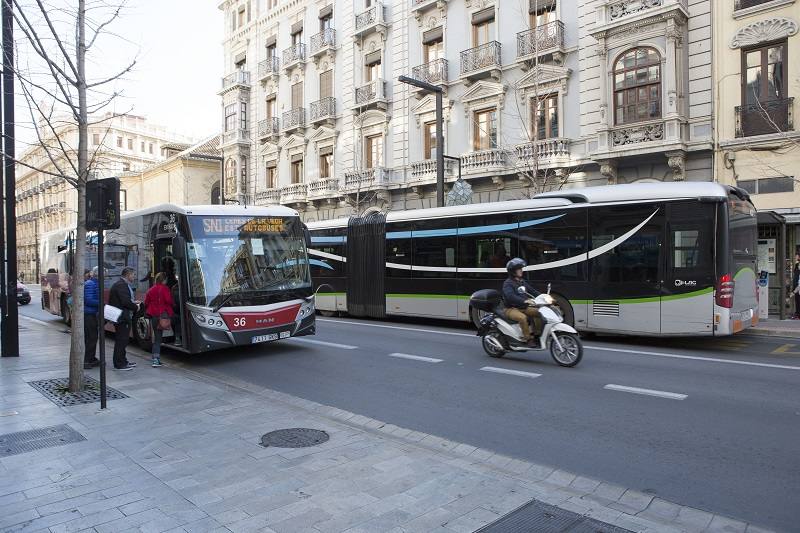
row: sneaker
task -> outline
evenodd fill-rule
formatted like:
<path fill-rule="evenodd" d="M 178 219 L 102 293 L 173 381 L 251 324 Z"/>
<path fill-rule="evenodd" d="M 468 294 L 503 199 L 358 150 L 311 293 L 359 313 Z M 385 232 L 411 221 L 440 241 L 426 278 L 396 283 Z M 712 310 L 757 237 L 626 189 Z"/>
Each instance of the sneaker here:
<path fill-rule="evenodd" d="M 154 367 L 159 367 L 163 366 L 160 360 L 160 358 L 156 358 L 152 360 L 151 366 Z"/>
<path fill-rule="evenodd" d="M 128 363 L 125 367 L 122 367 L 118 368 L 116 367 L 113 369 L 122 371 L 131 370 L 134 368 L 135 364 Z"/>
<path fill-rule="evenodd" d="M 133 367 L 137 366 L 137 363 L 135 362 L 129 362 L 131 361 L 127 362 L 127 366 Z"/>

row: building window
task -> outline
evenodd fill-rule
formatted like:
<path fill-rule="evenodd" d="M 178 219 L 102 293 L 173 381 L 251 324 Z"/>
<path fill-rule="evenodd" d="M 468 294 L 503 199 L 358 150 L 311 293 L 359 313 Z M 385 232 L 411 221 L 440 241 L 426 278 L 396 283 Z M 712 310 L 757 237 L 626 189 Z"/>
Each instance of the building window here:
<path fill-rule="evenodd" d="M 436 143 L 436 122 L 429 122 L 424 124 L 424 159 L 435 159 L 437 146 Z"/>
<path fill-rule="evenodd" d="M 276 44 L 272 44 L 268 46 L 267 45 L 266 50 L 267 58 L 270 59 L 277 57 L 277 46 Z"/>
<path fill-rule="evenodd" d="M 440 36 L 435 39 L 423 43 L 423 63 L 429 63 L 444 58 L 443 36 Z"/>
<path fill-rule="evenodd" d="M 658 52 L 652 48 L 637 48 L 628 51 L 618 58 L 614 66 L 614 92 L 615 122 L 619 125 L 661 118 L 661 58 Z"/>
<path fill-rule="evenodd" d="M 127 172 L 131 170 L 131 166 L 129 162 L 125 162 L 122 164 L 122 168 L 123 172 Z"/>
<path fill-rule="evenodd" d="M 496 26 L 495 21 L 494 8 L 490 7 L 479 12 L 473 14 L 472 19 L 472 38 L 474 47 L 484 45 L 492 41 L 496 40 Z"/>
<path fill-rule="evenodd" d="M 320 154 L 319 159 L 319 175 L 321 179 L 330 178 L 332 174 L 333 164 L 333 154 L 331 149 L 328 153 L 324 153 Z"/>
<path fill-rule="evenodd" d="M 277 100 L 275 96 L 270 96 L 266 101 L 266 120 L 270 120 L 276 116 L 277 112 Z"/>
<path fill-rule="evenodd" d="M 558 102 L 558 94 L 553 94 L 537 99 L 533 99 L 531 107 L 534 113 L 533 120 L 534 127 L 533 131 L 536 135 L 535 139 L 547 139 L 559 137 Z"/>
<path fill-rule="evenodd" d="M 241 6 L 238 11 L 237 16 L 237 26 L 240 28 L 245 25 L 246 21 L 246 10 L 245 6 Z"/>
<path fill-rule="evenodd" d="M 365 56 L 364 80 L 365 84 L 374 81 L 380 78 L 381 74 L 381 64 L 382 60 L 381 55 L 381 50 L 376 50 L 378 51 L 371 52 Z"/>
<path fill-rule="evenodd" d="M 100 135 L 96 133 L 94 133 L 92 137 L 93 141 L 93 145 L 97 146 L 100 145 Z"/>
<path fill-rule="evenodd" d="M 477 151 L 497 148 L 497 109 L 491 109 L 489 110 L 479 111 L 474 114 L 473 149 Z"/>
<path fill-rule="evenodd" d="M 383 142 L 383 135 L 377 135 L 367 136 L 365 139 L 365 150 L 366 168 L 373 168 L 382 166 Z"/>
<path fill-rule="evenodd" d="M 226 163 L 225 172 L 225 194 L 228 195 L 236 193 L 236 183 L 237 165 L 235 159 L 229 158 Z"/>
<path fill-rule="evenodd" d="M 319 22 L 320 20 L 320 32 L 325 32 L 325 31 L 333 28 L 333 17 L 332 13 L 331 13 L 324 16 L 320 17 Z"/>
<path fill-rule="evenodd" d="M 225 116 L 224 123 L 225 130 L 226 132 L 235 130 L 236 124 L 236 104 L 232 104 L 225 106 L 224 111 Z M 150 151 L 152 154 L 152 143 L 150 146 L 151 150 Z"/>
<path fill-rule="evenodd" d="M 149 143 L 149 154 L 153 154 L 154 152 L 154 145 L 153 143 Z"/>
<path fill-rule="evenodd" d="M 555 21 L 556 21 L 556 0 L 532 0 L 530 3 L 530 23 L 531 29 L 543 26 Z"/>
<path fill-rule="evenodd" d="M 302 40 L 303 32 L 301 28 L 300 30 L 295 32 L 291 34 L 291 42 L 293 46 L 296 46 L 302 44 Z"/>
<path fill-rule="evenodd" d="M 299 82 L 292 85 L 291 90 L 291 99 L 292 109 L 299 109 L 303 107 L 303 82 Z"/>
<path fill-rule="evenodd" d="M 320 99 L 328 98 L 333 96 L 333 70 L 328 70 L 323 72 L 319 74 Z"/>
<path fill-rule="evenodd" d="M 303 182 L 303 161 L 301 155 L 297 160 L 291 162 L 291 184 L 298 184 Z"/>
<path fill-rule="evenodd" d="M 742 51 L 742 71 L 746 74 L 742 75 L 742 101 L 744 105 L 738 110 L 737 123 L 737 136 L 746 136 L 770 134 L 791 130 L 791 112 L 792 102 L 787 97 L 786 67 L 788 63 L 787 58 L 787 41 L 747 49 Z"/>
<path fill-rule="evenodd" d="M 133 139 L 129 139 L 131 138 L 127 139 L 127 144 L 128 150 L 133 150 Z"/>
<path fill-rule="evenodd" d="M 794 192 L 794 177 L 777 177 L 775 178 L 768 178 L 738 181 L 737 185 L 751 194 L 763 194 Z"/>
<path fill-rule="evenodd" d="M 275 162 L 268 164 L 265 171 L 265 185 L 266 189 L 273 189 L 277 187 L 277 167 Z"/>
<path fill-rule="evenodd" d="M 240 130 L 248 130 L 247 123 L 247 104 L 244 102 L 240 102 L 241 111 L 240 120 Z"/>
<path fill-rule="evenodd" d="M 219 205 L 221 202 L 221 197 L 220 184 L 219 182 L 215 182 L 211 189 L 210 200 L 211 205 Z"/>
<path fill-rule="evenodd" d="M 141 141 L 140 146 L 140 152 L 144 153 L 145 151 L 145 142 L 143 141 Z"/>
<path fill-rule="evenodd" d="M 127 190 L 121 188 L 120 193 L 120 211 L 123 211 L 121 212 L 127 211 Z"/>
<path fill-rule="evenodd" d="M 117 139 L 116 143 L 118 148 L 122 148 L 123 146 L 123 138 L 121 137 L 117 137 Z"/>

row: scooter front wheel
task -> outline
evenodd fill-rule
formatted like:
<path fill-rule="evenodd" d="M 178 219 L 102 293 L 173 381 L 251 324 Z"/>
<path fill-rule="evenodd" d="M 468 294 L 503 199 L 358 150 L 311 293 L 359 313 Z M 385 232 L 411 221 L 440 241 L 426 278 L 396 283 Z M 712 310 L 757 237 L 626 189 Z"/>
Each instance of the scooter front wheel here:
<path fill-rule="evenodd" d="M 499 358 L 505 354 L 506 350 L 502 342 L 497 337 L 497 336 L 490 332 L 483 335 L 481 339 L 483 348 L 490 357 Z"/>
<path fill-rule="evenodd" d="M 558 365 L 566 367 L 574 367 L 581 361 L 583 353 L 583 347 L 578 334 L 558 332 L 556 336 L 558 343 L 553 338 L 550 343 L 550 351 L 553 359 Z"/>

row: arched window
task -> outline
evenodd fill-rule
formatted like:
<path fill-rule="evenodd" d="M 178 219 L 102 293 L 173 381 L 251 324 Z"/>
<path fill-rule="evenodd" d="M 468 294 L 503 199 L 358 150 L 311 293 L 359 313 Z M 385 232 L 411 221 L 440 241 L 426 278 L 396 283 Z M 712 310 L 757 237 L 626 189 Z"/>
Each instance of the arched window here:
<path fill-rule="evenodd" d="M 226 163 L 225 172 L 225 196 L 230 197 L 237 193 L 237 186 L 236 182 L 237 178 L 237 164 L 235 158 L 229 158 Z"/>
<path fill-rule="evenodd" d="M 614 97 L 615 123 L 620 125 L 656 119 L 661 117 L 661 56 L 654 48 L 636 48 L 623 53 L 614 64 Z"/>
<path fill-rule="evenodd" d="M 212 187 L 211 192 L 210 203 L 213 205 L 217 205 L 221 203 L 221 198 L 220 183 L 219 181 L 214 183 Z"/>

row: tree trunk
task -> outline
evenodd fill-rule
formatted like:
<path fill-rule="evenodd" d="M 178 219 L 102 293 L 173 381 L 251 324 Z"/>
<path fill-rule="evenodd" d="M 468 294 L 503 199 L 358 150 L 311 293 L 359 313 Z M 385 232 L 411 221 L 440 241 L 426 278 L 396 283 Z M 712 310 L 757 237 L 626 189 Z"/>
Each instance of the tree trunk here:
<path fill-rule="evenodd" d="M 86 11 L 85 0 L 78 0 L 76 23 L 76 66 L 78 73 L 77 85 L 78 99 L 78 157 L 77 198 L 77 219 L 75 251 L 72 278 L 72 315 L 69 388 L 71 392 L 83 391 L 84 381 L 83 377 L 84 341 L 84 283 L 83 274 L 85 267 L 86 243 L 86 181 L 88 177 L 88 130 L 87 85 L 85 74 L 86 40 L 85 29 L 85 19 Z M 98 342 L 104 342 L 103 338 Z"/>

